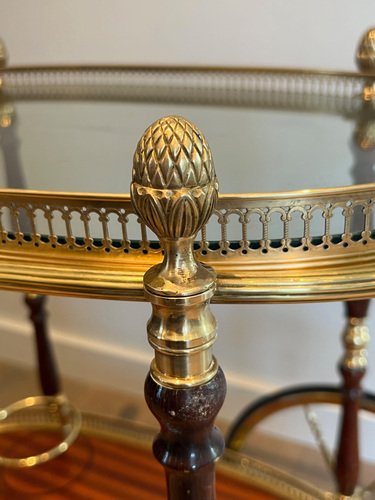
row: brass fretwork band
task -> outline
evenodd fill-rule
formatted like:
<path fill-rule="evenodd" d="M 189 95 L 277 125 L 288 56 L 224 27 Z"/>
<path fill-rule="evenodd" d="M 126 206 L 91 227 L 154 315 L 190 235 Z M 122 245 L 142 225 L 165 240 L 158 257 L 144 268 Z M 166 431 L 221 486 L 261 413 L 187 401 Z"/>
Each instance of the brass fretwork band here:
<path fill-rule="evenodd" d="M 354 299 L 370 298 L 375 292 L 375 245 L 373 219 L 375 184 L 350 187 L 278 193 L 221 195 L 209 223 L 211 239 L 203 226 L 195 242 L 194 257 L 215 270 L 217 279 L 214 302 L 275 302 Z M 143 275 L 148 269 L 162 260 L 162 250 L 158 241 L 152 241 L 143 222 L 138 222 L 133 206 L 128 195 L 81 194 L 34 192 L 23 190 L 0 190 L 0 272 L 2 288 L 42 293 L 130 300 L 144 300 Z M 22 232 L 23 221 L 28 223 L 29 231 Z M 275 239 L 273 231 L 280 234 L 280 225 L 283 238 Z M 227 237 L 231 227 L 231 240 Z"/>

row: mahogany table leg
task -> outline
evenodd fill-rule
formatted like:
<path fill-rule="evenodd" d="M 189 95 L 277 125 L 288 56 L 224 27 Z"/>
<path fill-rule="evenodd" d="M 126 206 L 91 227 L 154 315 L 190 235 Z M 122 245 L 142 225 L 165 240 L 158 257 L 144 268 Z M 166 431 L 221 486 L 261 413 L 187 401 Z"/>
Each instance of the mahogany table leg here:
<path fill-rule="evenodd" d="M 154 442 L 153 449 L 155 458 L 165 467 L 169 499 L 177 500 L 215 500 L 215 472 L 214 463 L 224 450 L 224 440 L 222 435 L 213 423 L 216 416 L 224 401 L 226 390 L 226 384 L 223 372 L 219 369 L 215 377 L 207 383 L 199 386 L 183 389 L 172 389 L 163 387 L 154 381 L 149 374 L 145 384 L 145 397 L 150 409 L 160 423 L 162 429 Z"/>
<path fill-rule="evenodd" d="M 345 303 L 348 322 L 343 338 L 345 349 L 345 353 L 340 365 L 343 383 L 342 387 L 343 399 L 341 422 L 336 463 L 336 474 L 338 489 L 341 494 L 349 496 L 353 494 L 358 483 L 360 458 L 359 451 L 358 415 L 362 393 L 361 380 L 365 374 L 367 362 L 366 355 L 366 347 L 369 340 L 368 329 L 365 322 L 370 300 L 360 300 Z"/>
<path fill-rule="evenodd" d="M 60 391 L 60 380 L 50 340 L 48 335 L 47 322 L 47 315 L 45 305 L 47 296 L 34 294 L 26 294 L 24 300 L 30 311 L 30 318 L 33 324 L 38 362 L 39 380 L 44 394 L 50 396 L 57 395 Z"/>

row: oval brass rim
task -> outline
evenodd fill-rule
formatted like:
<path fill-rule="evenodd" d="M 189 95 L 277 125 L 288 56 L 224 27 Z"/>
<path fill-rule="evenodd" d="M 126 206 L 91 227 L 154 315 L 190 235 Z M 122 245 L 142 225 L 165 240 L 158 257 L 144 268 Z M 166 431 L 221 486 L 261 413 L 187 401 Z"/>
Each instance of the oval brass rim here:
<path fill-rule="evenodd" d="M 242 302 L 295 302 L 364 299 L 375 295 L 375 237 L 372 221 L 375 205 L 375 184 L 348 187 L 275 193 L 232 195 L 220 196 L 214 216 L 214 222 L 222 236 L 216 248 L 211 248 L 210 242 L 203 232 L 196 252 L 198 260 L 214 269 L 217 275 L 217 284 L 213 302 L 223 303 Z M 91 194 L 12 190 L 0 190 L 1 209 L 9 212 L 20 227 L 14 231 L 2 225 L 1 232 L 0 287 L 6 289 L 38 293 L 127 300 L 145 300 L 142 281 L 144 272 L 162 260 L 162 249 L 154 247 L 147 237 L 141 237 L 136 248 L 126 236 L 116 245 L 108 234 L 108 221 L 114 213 L 118 219 L 117 228 L 126 228 L 126 218 L 135 214 L 128 195 Z M 53 229 L 53 218 L 68 219 L 73 212 L 81 215 L 84 225 L 84 234 L 74 234 L 71 228 L 61 238 Z M 242 232 L 246 230 L 247 218 L 256 214 L 264 232 L 255 249 Z M 284 233 L 278 247 L 274 247 L 268 231 L 269 218 L 275 214 Z M 107 225 L 98 242 L 94 241 L 90 227 L 90 214 L 100 216 L 103 225 Z M 231 216 L 236 217 L 239 235 L 238 245 L 234 249 L 225 234 Z M 319 216 L 325 223 L 319 244 L 314 240 L 309 228 L 312 218 Z M 335 210 L 339 211 L 344 230 L 336 241 L 329 224 Z M 303 222 L 297 247 L 291 237 L 290 224 L 296 213 Z M 351 226 L 354 212 L 359 209 L 363 212 L 357 239 L 353 237 Z M 37 213 L 41 213 L 51 226 L 50 234 L 42 235 L 38 229 Z M 31 228 L 27 234 L 21 231 L 20 213 L 27 214 Z M 139 223 L 139 232 L 144 233 L 144 227 Z"/>
<path fill-rule="evenodd" d="M 38 407 L 45 407 L 46 412 L 56 413 L 60 421 L 59 425 L 63 431 L 64 437 L 62 441 L 52 448 L 39 454 L 22 457 L 12 457 L 0 456 L 0 466 L 15 468 L 26 468 L 35 466 L 49 461 L 66 452 L 78 436 L 81 428 L 81 414 L 67 399 L 64 395 L 60 394 L 55 396 L 36 396 L 28 397 L 13 403 L 0 410 L 0 423 L 4 422 L 11 416 L 23 410 Z"/>

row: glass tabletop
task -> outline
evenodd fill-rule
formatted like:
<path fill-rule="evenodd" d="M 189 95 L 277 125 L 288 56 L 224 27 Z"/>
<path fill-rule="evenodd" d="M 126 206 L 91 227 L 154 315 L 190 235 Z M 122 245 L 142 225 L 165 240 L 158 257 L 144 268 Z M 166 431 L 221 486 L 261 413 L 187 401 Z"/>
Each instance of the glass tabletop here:
<path fill-rule="evenodd" d="M 320 263 L 345 262 L 349 276 L 364 248 L 372 255 L 374 238 L 373 209 L 373 186 L 314 192 L 310 189 L 373 183 L 375 158 L 374 109 L 371 100 L 365 100 L 366 84 L 373 90 L 373 81 L 365 74 L 310 74 L 301 72 L 225 71 L 198 72 L 174 71 L 170 82 L 163 69 L 155 76 L 141 70 L 120 70 L 114 75 L 98 70 L 83 71 L 74 69 L 61 73 L 56 70 L 35 72 L 28 70 L 16 81 L 3 82 L 0 121 L 0 185 L 4 187 L 50 191 L 64 191 L 71 194 L 2 192 L 2 243 L 11 260 L 22 252 L 38 254 L 41 275 L 45 273 L 44 260 L 54 253 L 61 262 L 74 251 L 67 273 L 75 277 L 75 262 L 86 254 L 89 266 L 99 266 L 101 275 L 69 289 L 69 293 L 86 296 L 124 297 L 143 297 L 141 286 L 142 269 L 137 267 L 136 278 L 129 266 L 129 278 L 121 279 L 124 289 L 107 280 L 108 272 L 99 265 L 103 254 L 112 259 L 116 277 L 116 261 L 122 255 L 145 267 L 159 258 L 161 252 L 157 236 L 140 220 L 128 198 L 104 195 L 129 193 L 133 155 L 138 141 L 147 127 L 162 116 L 180 115 L 195 123 L 207 138 L 212 150 L 221 192 L 235 194 L 221 198 L 206 226 L 197 235 L 195 249 L 199 258 L 211 265 L 218 265 L 222 271 L 220 284 L 223 301 L 254 301 L 254 284 L 257 300 L 275 300 L 275 282 L 279 283 L 278 262 L 288 263 L 291 274 L 287 274 L 276 300 L 306 300 L 306 289 L 314 300 L 326 299 L 326 287 L 311 273 L 311 284 L 300 286 L 299 265 L 304 259 L 324 270 Z M 368 271 L 365 267 L 362 274 L 353 275 L 353 293 L 358 297 L 368 296 Z M 256 277 L 251 271 L 260 262 L 271 270 L 261 291 Z M 343 274 L 344 283 L 333 289 L 329 298 L 346 297 L 347 285 Z M 42 293 L 61 292 L 52 279 L 43 289 Z M 240 193 L 264 193 L 260 196 L 235 196 Z M 282 195 L 269 192 L 304 190 Z M 92 197 L 73 193 L 100 193 Z M 19 280 L 25 282 L 22 267 Z M 33 286 L 39 282 L 34 272 Z"/>
<path fill-rule="evenodd" d="M 161 116 L 173 114 L 183 116 L 196 124 L 203 132 L 211 146 L 222 193 L 265 192 L 340 186 L 374 181 L 373 168 L 375 161 L 375 150 L 369 139 L 375 124 L 375 114 L 368 105 L 361 105 L 359 96 L 354 96 L 348 110 L 336 111 L 324 100 L 318 110 L 298 109 L 283 107 L 252 105 L 185 104 L 162 102 L 130 102 L 126 100 L 46 99 L 8 99 L 1 104 L 7 118 L 1 122 L 0 186 L 43 190 L 87 192 L 128 193 L 131 180 L 132 157 L 138 141 L 146 127 Z"/>

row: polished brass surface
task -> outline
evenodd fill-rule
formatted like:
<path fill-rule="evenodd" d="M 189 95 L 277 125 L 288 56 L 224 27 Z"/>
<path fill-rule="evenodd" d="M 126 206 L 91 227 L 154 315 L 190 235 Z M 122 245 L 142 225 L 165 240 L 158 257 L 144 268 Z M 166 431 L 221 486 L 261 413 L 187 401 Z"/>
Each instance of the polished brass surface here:
<path fill-rule="evenodd" d="M 324 491 L 305 482 L 292 475 L 256 460 L 246 455 L 227 449 L 221 461 L 218 465 L 225 470 L 240 477 L 245 473 L 250 483 L 264 490 L 273 493 L 278 498 L 289 500 L 297 499 L 300 500 L 349 500 L 349 498 L 360 500 L 357 496 L 349 497 L 345 497 L 334 492 Z"/>
<path fill-rule="evenodd" d="M 160 384 L 170 387 L 199 385 L 208 381 L 216 374 L 218 367 L 212 353 L 212 346 L 216 337 L 216 322 L 209 308 L 209 302 L 214 293 L 215 285 L 215 273 L 209 268 L 204 266 L 195 259 L 193 248 L 196 235 L 207 222 L 216 204 L 218 186 L 210 149 L 201 132 L 191 123 L 181 117 L 170 116 L 158 120 L 147 129 L 138 143 L 133 162 L 133 180 L 131 186 L 131 196 L 134 207 L 142 222 L 155 232 L 160 240 L 164 255 L 163 261 L 147 271 L 144 277 L 145 296 L 152 304 L 153 312 L 147 327 L 149 341 L 156 353 L 151 366 L 151 375 Z"/>
<path fill-rule="evenodd" d="M 343 341 L 345 349 L 345 353 L 342 362 L 343 366 L 351 370 L 364 370 L 367 365 L 367 346 L 370 340 L 369 330 L 365 318 L 349 317 L 348 324 L 343 336 Z"/>
<path fill-rule="evenodd" d="M 19 468 L 29 468 L 46 462 L 55 458 L 68 450 L 69 446 L 73 443 L 78 436 L 81 428 L 81 415 L 69 402 L 64 395 L 60 394 L 55 396 L 38 396 L 28 397 L 11 404 L 4 408 L 0 409 L 0 429 L 9 427 L 12 423 L 16 414 L 24 411 L 29 412 L 36 407 L 39 411 L 42 407 L 48 416 L 48 420 L 53 422 L 62 429 L 64 436 L 63 440 L 58 444 L 52 448 L 38 454 L 20 458 L 0 456 L 0 466 Z"/>
<path fill-rule="evenodd" d="M 288 302 L 369 298 L 375 294 L 375 241 L 372 236 L 373 226 L 372 216 L 375 197 L 375 184 L 350 187 L 278 193 L 221 195 L 209 223 L 214 237 L 210 240 L 204 227 L 197 240 L 194 255 L 198 260 L 214 269 L 217 275 L 217 286 L 212 300 L 219 302 Z M 138 241 L 130 240 L 128 233 L 128 220 L 136 215 L 129 196 L 33 192 L 21 190 L 0 190 L 0 278 L 1 288 L 41 293 L 117 299 L 144 300 L 142 283 L 143 275 L 149 268 L 162 260 L 162 251 L 159 245 L 152 242 L 146 232 L 144 223 L 138 224 Z M 249 223 L 257 224 L 263 236 L 253 239 L 249 233 Z M 21 230 L 20 218 L 23 214 L 30 222 L 30 233 L 24 234 Z M 334 218 L 343 232 L 335 233 L 331 223 Z M 284 237 L 275 240 L 272 235 L 275 230 Z M 118 240 L 111 235 L 115 223 Z M 313 229 L 315 220 L 319 222 L 321 229 Z M 228 226 L 232 227 L 232 238 L 228 239 Z"/>

